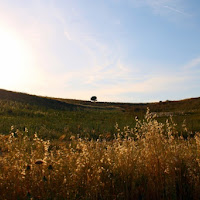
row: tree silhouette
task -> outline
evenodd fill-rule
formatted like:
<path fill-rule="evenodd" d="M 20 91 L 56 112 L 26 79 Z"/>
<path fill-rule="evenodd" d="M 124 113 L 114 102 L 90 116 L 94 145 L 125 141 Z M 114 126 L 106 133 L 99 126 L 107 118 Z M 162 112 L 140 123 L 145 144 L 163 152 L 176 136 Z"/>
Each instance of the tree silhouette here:
<path fill-rule="evenodd" d="M 92 96 L 91 99 L 92 102 L 96 102 L 97 101 L 97 97 L 96 96 Z"/>

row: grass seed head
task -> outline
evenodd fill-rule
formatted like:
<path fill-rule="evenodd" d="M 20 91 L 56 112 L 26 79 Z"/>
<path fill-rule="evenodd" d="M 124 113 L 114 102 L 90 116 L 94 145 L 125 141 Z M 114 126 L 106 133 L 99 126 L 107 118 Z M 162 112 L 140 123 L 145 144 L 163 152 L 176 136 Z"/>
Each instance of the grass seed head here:
<path fill-rule="evenodd" d="M 35 162 L 35 164 L 40 165 L 44 163 L 45 161 L 41 159 L 37 159 Z"/>

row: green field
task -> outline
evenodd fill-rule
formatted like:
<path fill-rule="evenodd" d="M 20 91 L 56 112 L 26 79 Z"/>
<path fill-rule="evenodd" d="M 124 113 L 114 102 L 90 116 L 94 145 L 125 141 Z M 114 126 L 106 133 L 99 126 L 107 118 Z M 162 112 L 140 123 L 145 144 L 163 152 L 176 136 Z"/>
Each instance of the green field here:
<path fill-rule="evenodd" d="M 85 101 L 69 99 L 59 99 L 43 97 L 8 91 L 4 90 L 0 90 L 0 133 L 7 134 L 10 132 L 10 127 L 13 126 L 21 131 L 26 127 L 31 135 L 36 132 L 41 138 L 56 139 L 65 134 L 67 139 L 73 134 L 78 134 L 82 137 L 97 138 L 101 135 L 112 137 L 115 132 L 115 125 L 117 122 L 122 129 L 124 126 L 135 127 L 135 117 L 142 119 L 145 114 L 148 106 L 152 113 L 157 114 L 157 120 L 160 122 L 165 122 L 171 115 L 177 126 L 180 133 L 182 130 L 182 124 L 184 120 L 189 131 L 193 133 L 200 131 L 200 98 L 196 98 L 179 101 L 170 101 L 141 104 L 128 103 L 96 102 Z"/>

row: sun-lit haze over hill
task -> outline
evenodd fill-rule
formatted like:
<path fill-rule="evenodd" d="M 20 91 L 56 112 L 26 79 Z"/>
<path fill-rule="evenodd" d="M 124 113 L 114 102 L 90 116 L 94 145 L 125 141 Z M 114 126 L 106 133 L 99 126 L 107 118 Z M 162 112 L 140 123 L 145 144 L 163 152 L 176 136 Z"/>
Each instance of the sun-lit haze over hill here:
<path fill-rule="evenodd" d="M 26 1 L 0 0 L 0 88 L 46 96 L 82 99 L 88 100 L 92 95 L 96 95 L 100 101 L 143 102 L 156 101 L 170 99 L 181 99 L 199 96 L 200 82 L 200 25 L 200 2 L 193 0 L 104 0 L 100 1 L 84 0 L 71 1 L 67 0 L 32 0 Z"/>

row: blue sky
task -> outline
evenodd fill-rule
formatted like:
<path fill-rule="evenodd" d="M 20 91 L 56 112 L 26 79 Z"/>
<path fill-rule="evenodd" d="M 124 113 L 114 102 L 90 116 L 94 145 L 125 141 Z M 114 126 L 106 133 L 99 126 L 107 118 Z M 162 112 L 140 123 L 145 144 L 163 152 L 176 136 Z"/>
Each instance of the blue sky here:
<path fill-rule="evenodd" d="M 0 88 L 47 96 L 88 100 L 91 96 L 96 95 L 99 101 L 132 102 L 147 102 L 165 100 L 175 100 L 199 96 L 200 82 L 200 2 L 196 0 L 91 0 L 20 0 L 16 1 L 10 0 L 5 1 L 0 0 L 0 44 L 0 65 L 1 71 Z"/>

